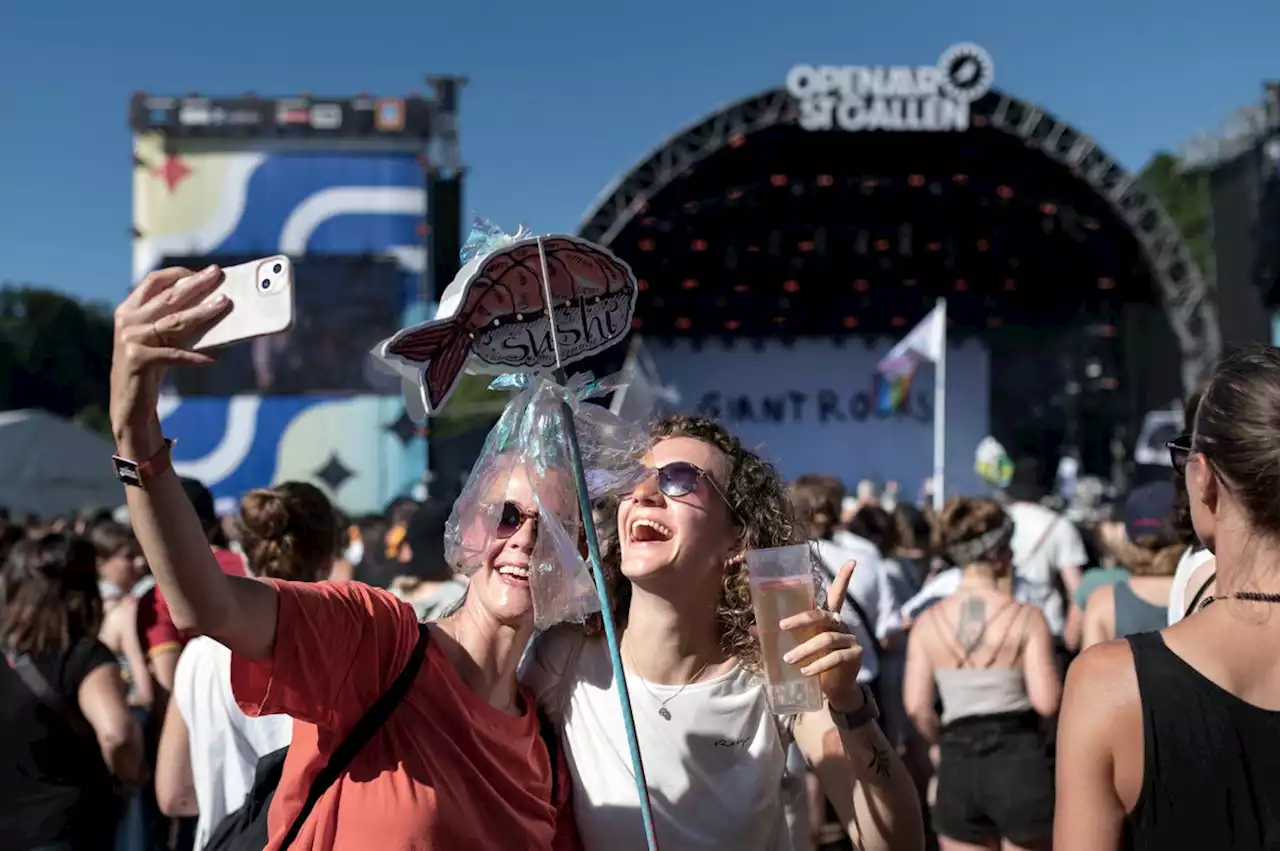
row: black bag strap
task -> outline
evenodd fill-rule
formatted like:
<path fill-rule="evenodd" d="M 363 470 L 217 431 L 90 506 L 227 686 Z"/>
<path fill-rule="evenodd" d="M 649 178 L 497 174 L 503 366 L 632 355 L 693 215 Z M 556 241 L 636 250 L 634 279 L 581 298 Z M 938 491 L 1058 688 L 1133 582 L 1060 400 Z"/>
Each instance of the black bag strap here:
<path fill-rule="evenodd" d="M 93 730 L 85 718 L 71 708 L 38 668 L 29 655 L 6 652 L 6 659 L 10 667 L 32 693 L 44 704 L 51 709 L 77 734 L 91 737 L 95 735 Z"/>
<path fill-rule="evenodd" d="M 546 747 L 550 761 L 551 799 L 551 804 L 554 808 L 558 807 L 558 740 L 554 726 L 545 713 L 537 709 L 540 733 Z"/>
<path fill-rule="evenodd" d="M 420 622 L 418 639 L 405 666 L 391 685 L 354 725 L 312 782 L 306 801 L 294 819 L 279 848 L 288 849 L 296 839 L 303 825 L 320 798 L 346 769 L 357 753 L 363 749 L 402 701 L 419 672 L 425 655 L 429 634 L 428 625 Z"/>

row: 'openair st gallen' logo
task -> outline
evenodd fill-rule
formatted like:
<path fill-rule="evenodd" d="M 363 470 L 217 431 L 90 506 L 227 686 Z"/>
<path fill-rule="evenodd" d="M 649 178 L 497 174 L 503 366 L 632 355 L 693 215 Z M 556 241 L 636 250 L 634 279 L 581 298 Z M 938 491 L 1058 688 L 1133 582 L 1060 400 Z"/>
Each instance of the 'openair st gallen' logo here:
<path fill-rule="evenodd" d="M 799 104 L 799 125 L 805 130 L 818 131 L 836 129 L 853 132 L 874 130 L 939 132 L 968 130 L 970 118 L 970 105 L 990 90 L 994 76 L 994 62 L 986 50 L 972 43 L 963 43 L 947 48 L 934 66 L 796 66 L 787 74 L 786 88 Z"/>

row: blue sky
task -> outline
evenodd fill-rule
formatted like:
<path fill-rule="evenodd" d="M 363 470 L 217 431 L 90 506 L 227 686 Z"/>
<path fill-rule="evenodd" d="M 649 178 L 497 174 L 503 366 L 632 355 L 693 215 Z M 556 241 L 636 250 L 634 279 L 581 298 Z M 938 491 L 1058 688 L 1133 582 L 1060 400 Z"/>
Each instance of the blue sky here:
<path fill-rule="evenodd" d="M 874 3 L 824 0 L 793 5 L 776 0 L 653 0 L 632 4 L 554 0 L 542 3 L 273 0 L 196 5 L 135 0 L 125 5 L 19 0 L 6 10 L 0 48 L 0 280 L 30 282 L 105 301 L 117 301 L 129 286 L 131 151 L 125 111 L 130 92 L 282 95 L 304 91 L 337 96 L 362 91 L 392 96 L 425 89 L 424 73 L 458 73 L 472 77 L 462 101 L 464 157 L 471 168 L 466 207 L 507 225 L 525 221 L 539 231 L 572 230 L 590 202 L 610 180 L 676 130 L 729 100 L 779 84 L 793 64 L 927 64 L 957 40 L 982 43 L 996 58 L 996 86 L 1041 105 L 1089 133 L 1131 168 L 1218 121 L 1234 108 L 1259 99 L 1262 79 L 1280 77 L 1280 3 L 1275 0 L 1072 0 Z"/>

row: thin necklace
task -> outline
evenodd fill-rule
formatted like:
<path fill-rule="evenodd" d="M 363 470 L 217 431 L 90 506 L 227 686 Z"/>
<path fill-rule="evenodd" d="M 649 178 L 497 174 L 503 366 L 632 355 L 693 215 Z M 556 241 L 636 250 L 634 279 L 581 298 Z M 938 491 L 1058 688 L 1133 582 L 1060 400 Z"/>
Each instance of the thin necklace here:
<path fill-rule="evenodd" d="M 1216 600 L 1223 599 L 1235 599 L 1245 601 L 1280 604 L 1280 593 L 1270 593 L 1243 591 L 1240 591 L 1225 595 L 1210 595 L 1204 598 L 1198 608 L 1203 609 Z"/>
<path fill-rule="evenodd" d="M 629 654 L 627 654 L 638 676 L 643 687 L 655 701 L 659 702 L 658 714 L 665 720 L 670 721 L 672 716 L 666 705 L 677 697 L 705 671 L 709 665 L 709 661 L 702 665 L 689 681 L 680 686 L 676 692 L 665 699 L 661 699 L 653 692 Z"/>

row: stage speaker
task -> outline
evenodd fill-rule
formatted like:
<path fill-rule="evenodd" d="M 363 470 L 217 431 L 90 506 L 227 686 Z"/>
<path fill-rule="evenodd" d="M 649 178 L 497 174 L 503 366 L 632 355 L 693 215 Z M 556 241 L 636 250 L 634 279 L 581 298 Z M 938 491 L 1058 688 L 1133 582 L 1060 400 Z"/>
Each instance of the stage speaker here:
<path fill-rule="evenodd" d="M 438 301 L 442 293 L 460 269 L 460 251 L 463 243 L 462 224 L 462 199 L 463 173 L 459 172 L 447 178 L 434 174 L 428 177 L 429 230 L 427 236 L 431 291 L 433 300 Z"/>
<path fill-rule="evenodd" d="M 1255 283 L 1255 268 L 1259 246 L 1259 216 L 1262 201 L 1263 177 L 1261 146 L 1256 146 L 1235 157 L 1214 167 L 1210 173 L 1209 187 L 1212 234 L 1213 273 L 1221 334 L 1226 351 L 1249 342 L 1269 342 L 1271 338 L 1270 313 L 1264 301 L 1266 293 Z"/>

